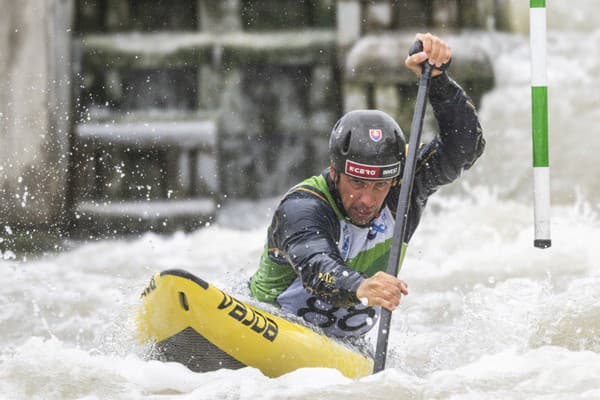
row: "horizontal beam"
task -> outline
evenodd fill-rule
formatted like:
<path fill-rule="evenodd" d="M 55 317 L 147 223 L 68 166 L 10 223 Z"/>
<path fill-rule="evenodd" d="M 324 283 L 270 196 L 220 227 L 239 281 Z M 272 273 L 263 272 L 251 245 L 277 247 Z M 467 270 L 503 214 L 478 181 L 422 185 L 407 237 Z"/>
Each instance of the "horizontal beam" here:
<path fill-rule="evenodd" d="M 206 148 L 213 149 L 216 145 L 217 128 L 215 122 L 211 120 L 199 120 L 197 121 L 173 121 L 169 122 L 163 121 L 153 122 L 149 121 L 133 122 L 94 122 L 77 125 L 75 129 L 75 134 L 79 141 L 91 141 L 97 144 L 118 145 L 133 145 L 137 147 L 146 148 L 169 145 L 179 148 L 188 149 Z"/>
<path fill-rule="evenodd" d="M 84 216 L 97 216 L 131 218 L 139 218 L 148 220 L 180 217 L 189 216 L 210 216 L 215 214 L 216 208 L 215 202 L 213 198 L 195 198 L 187 200 L 161 200 L 143 201 L 120 201 L 116 200 L 111 202 L 95 201 L 89 201 L 81 202 L 76 205 L 76 212 Z"/>
<path fill-rule="evenodd" d="M 235 32 L 219 35 L 202 32 L 177 32 L 98 34 L 84 35 L 76 44 L 82 53 L 84 62 L 102 68 L 156 68 L 192 66 L 209 63 L 225 63 L 242 64 L 262 62 L 276 64 L 328 64 L 335 58 L 336 40 L 335 31 L 326 29 L 306 29 L 302 30 L 279 32 Z"/>

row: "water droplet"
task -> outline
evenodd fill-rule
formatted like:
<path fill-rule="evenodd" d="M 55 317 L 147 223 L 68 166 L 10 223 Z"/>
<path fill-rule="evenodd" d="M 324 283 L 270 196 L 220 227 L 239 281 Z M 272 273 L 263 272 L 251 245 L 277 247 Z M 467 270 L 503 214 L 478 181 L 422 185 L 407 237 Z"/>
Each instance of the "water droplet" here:
<path fill-rule="evenodd" d="M 5 260 L 15 260 L 16 258 L 16 254 L 13 252 L 9 250 L 6 250 L 3 254 L 0 252 L 2 255 L 2 258 Z"/>

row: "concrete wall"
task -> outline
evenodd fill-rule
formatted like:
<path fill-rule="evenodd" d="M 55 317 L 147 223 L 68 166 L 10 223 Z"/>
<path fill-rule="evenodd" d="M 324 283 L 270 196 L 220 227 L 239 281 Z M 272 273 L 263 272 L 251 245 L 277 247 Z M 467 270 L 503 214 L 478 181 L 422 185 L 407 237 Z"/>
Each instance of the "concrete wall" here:
<path fill-rule="evenodd" d="M 66 0 L 24 0 L 20 1 L 0 0 L 0 83 L 0 234 L 7 236 L 11 230 L 16 235 L 20 225 L 30 228 L 37 226 L 57 226 L 65 206 L 68 147 L 69 74 L 68 70 L 67 21 L 69 21 L 70 2 Z"/>
<path fill-rule="evenodd" d="M 433 2 L 380 0 L 319 0 L 318 11 L 307 11 L 292 0 L 270 0 L 271 8 L 284 3 L 297 8 L 279 29 L 284 33 L 288 25 L 300 26 L 308 20 L 312 29 L 331 29 L 331 53 L 337 53 L 326 62 L 281 62 L 246 60 L 246 67 L 233 68 L 235 60 L 223 61 L 231 71 L 218 86 L 228 88 L 220 106 L 224 121 L 221 128 L 230 134 L 220 150 L 225 157 L 241 148 L 246 157 L 231 158 L 230 173 L 220 177 L 226 193 L 251 197 L 279 193 L 290 185 L 288 181 L 296 172 L 304 177 L 304 168 L 321 168 L 329 128 L 342 110 L 370 105 L 385 109 L 400 118 L 413 106 L 401 103 L 412 96 L 404 92 L 404 86 L 414 86 L 414 77 L 400 74 L 405 68 L 392 64 L 372 77 L 368 55 L 385 40 L 392 40 L 391 47 L 406 50 L 415 31 L 430 25 L 437 33 L 448 35 L 464 26 L 474 29 L 500 28 L 522 31 L 521 23 L 515 22 L 515 15 L 523 16 L 521 2 L 506 0 L 442 0 Z M 0 251 L 2 238 L 17 230 L 27 231 L 39 227 L 61 227 L 69 208 L 69 143 L 71 100 L 70 28 L 75 0 L 0 0 L 0 139 Z M 210 2 L 200 2 L 200 25 L 208 31 L 224 29 L 239 30 L 249 24 L 252 31 L 273 30 L 273 26 L 256 23 L 255 13 L 265 11 L 267 0 L 226 0 L 219 8 L 209 7 Z M 480 90 L 477 82 L 463 82 L 472 93 L 488 90 L 489 59 L 474 59 L 469 68 L 460 68 L 458 60 L 453 66 L 459 79 L 458 70 L 486 72 Z M 264 130 L 289 133 L 279 140 L 277 151 L 269 145 Z M 397 34 L 391 39 L 386 35 L 400 31 L 411 32 L 406 44 Z M 217 15 L 227 15 L 226 23 L 211 26 Z M 281 101 L 284 106 L 274 109 L 269 101 Z M 273 178 L 271 170 L 282 170 L 286 173 Z M 298 132 L 306 132 L 307 140 L 299 140 Z M 275 76 L 274 80 L 262 79 L 265 73 Z M 282 153 L 288 154 L 288 159 L 277 158 Z M 337 56 L 338 66 L 330 61 Z M 389 81 L 387 72 L 395 72 Z M 295 70 L 296 63 L 304 68 Z M 470 48 L 467 43 L 458 48 Z M 363 64 L 369 65 L 360 73 Z"/>
<path fill-rule="evenodd" d="M 529 35 L 529 1 L 509 0 L 496 0 L 496 22 L 495 26 L 497 30 L 508 31 L 525 35 Z"/>

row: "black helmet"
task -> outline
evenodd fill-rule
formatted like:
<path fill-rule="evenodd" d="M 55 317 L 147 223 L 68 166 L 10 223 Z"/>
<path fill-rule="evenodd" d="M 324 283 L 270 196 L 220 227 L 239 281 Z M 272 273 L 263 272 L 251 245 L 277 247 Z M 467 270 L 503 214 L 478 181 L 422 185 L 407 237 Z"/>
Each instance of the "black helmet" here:
<path fill-rule="evenodd" d="M 394 119 L 384 112 L 376 110 L 355 110 L 347 113 L 338 120 L 331 133 L 329 145 L 329 153 L 331 163 L 336 172 L 362 179 L 377 180 L 396 178 L 400 173 L 404 163 L 405 140 L 401 129 Z"/>

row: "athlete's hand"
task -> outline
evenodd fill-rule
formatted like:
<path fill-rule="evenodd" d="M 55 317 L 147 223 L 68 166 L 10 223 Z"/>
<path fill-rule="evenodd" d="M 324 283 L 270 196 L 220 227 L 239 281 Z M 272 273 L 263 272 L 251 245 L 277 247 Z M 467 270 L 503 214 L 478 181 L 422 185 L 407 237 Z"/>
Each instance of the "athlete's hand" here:
<path fill-rule="evenodd" d="M 400 304 L 401 296 L 408 294 L 407 288 L 407 284 L 403 281 L 389 274 L 380 271 L 371 277 L 364 280 L 358 287 L 356 294 L 359 299 L 367 299 L 369 306 L 378 305 L 392 311 Z"/>
<path fill-rule="evenodd" d="M 415 39 L 420 40 L 423 44 L 423 51 L 407 57 L 405 61 L 405 65 L 414 72 L 417 76 L 421 76 L 421 65 L 426 59 L 432 65 L 439 67 L 450 61 L 452 54 L 449 45 L 438 37 L 428 33 L 425 34 L 417 33 Z M 432 71 L 432 77 L 442 74 L 444 72 L 434 68 Z"/>

